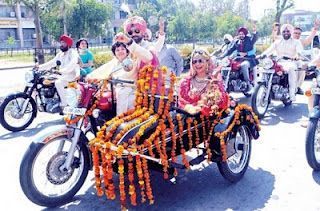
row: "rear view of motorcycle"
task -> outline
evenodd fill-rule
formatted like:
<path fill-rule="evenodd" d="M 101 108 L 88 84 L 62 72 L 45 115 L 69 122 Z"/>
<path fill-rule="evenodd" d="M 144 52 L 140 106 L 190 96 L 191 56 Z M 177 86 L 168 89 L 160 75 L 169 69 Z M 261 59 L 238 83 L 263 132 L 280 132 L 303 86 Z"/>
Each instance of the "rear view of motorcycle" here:
<path fill-rule="evenodd" d="M 316 69 L 315 71 L 316 75 L 316 79 L 313 79 L 313 83 L 311 89 L 306 92 L 306 95 L 310 97 L 312 96 L 314 100 L 313 101 L 313 109 L 309 111 L 309 120 L 307 128 L 306 141 L 305 146 L 307 161 L 310 167 L 314 169 L 315 171 L 319 171 L 320 169 L 320 121 L 319 123 L 320 115 L 320 70 Z"/>
<path fill-rule="evenodd" d="M 12 94 L 6 97 L 0 107 L 0 122 L 3 127 L 10 131 L 15 132 L 23 130 L 29 126 L 37 115 L 37 111 L 43 112 L 54 113 L 58 113 L 60 110 L 59 106 L 60 100 L 56 89 L 54 83 L 57 78 L 59 73 L 56 71 L 62 63 L 57 61 L 56 67 L 46 71 L 39 71 L 37 68 L 33 68 L 31 71 L 27 71 L 25 75 L 26 86 L 23 92 Z"/>

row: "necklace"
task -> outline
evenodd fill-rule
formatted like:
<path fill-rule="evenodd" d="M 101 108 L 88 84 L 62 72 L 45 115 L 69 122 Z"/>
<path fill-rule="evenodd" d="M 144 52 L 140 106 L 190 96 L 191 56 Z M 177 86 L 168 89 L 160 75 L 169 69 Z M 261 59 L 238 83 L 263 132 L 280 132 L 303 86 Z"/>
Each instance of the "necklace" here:
<path fill-rule="evenodd" d="M 206 79 L 200 79 L 196 77 L 194 77 L 191 81 L 191 89 L 193 93 L 199 95 L 203 94 L 206 89 L 206 88 L 208 84 L 208 80 Z"/>

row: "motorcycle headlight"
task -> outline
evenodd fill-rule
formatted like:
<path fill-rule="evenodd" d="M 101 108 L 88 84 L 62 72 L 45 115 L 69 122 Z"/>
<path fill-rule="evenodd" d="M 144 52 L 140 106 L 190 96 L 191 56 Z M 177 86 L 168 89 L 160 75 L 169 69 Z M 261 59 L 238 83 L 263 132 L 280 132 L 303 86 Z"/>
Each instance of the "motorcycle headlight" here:
<path fill-rule="evenodd" d="M 81 93 L 79 89 L 73 88 L 67 88 L 66 91 L 66 102 L 68 106 L 73 107 L 77 107 L 78 105 Z"/>
<path fill-rule="evenodd" d="M 228 58 L 225 58 L 220 61 L 220 65 L 223 67 L 228 67 L 230 64 L 230 62 Z"/>
<path fill-rule="evenodd" d="M 262 64 L 263 68 L 267 69 L 271 69 L 272 68 L 274 64 L 272 60 L 273 59 L 267 58 L 266 58 L 262 60 Z"/>
<path fill-rule="evenodd" d="M 32 71 L 27 71 L 25 74 L 25 80 L 26 82 L 30 82 L 34 79 L 34 75 Z"/>

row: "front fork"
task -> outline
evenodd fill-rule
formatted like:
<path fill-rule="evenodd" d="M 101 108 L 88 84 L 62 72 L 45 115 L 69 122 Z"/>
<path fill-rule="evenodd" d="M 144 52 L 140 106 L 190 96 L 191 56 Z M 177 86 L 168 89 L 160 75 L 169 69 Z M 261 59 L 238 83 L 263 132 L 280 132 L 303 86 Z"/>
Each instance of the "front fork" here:
<path fill-rule="evenodd" d="M 76 150 L 77 145 L 80 139 L 81 133 L 82 133 L 81 129 L 82 123 L 83 125 L 84 118 L 81 118 L 75 125 L 75 127 L 73 127 L 73 134 L 71 138 L 71 146 L 68 151 L 67 157 L 65 162 L 60 168 L 61 171 L 70 170 L 73 162 L 74 156 L 74 154 Z M 58 152 L 62 151 L 64 144 L 64 142 L 61 142 L 58 148 L 59 151 Z"/>
<path fill-rule="evenodd" d="M 269 96 L 271 91 L 272 83 L 273 73 L 269 74 L 266 74 L 267 81 L 266 79 L 267 83 L 266 85 L 267 85 L 266 99 L 267 101 L 269 100 Z"/>

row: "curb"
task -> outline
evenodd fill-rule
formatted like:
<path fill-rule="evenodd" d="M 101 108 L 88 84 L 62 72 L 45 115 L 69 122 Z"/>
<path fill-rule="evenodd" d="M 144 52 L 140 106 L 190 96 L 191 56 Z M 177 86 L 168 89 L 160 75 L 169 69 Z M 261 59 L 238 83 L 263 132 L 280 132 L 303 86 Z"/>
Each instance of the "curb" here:
<path fill-rule="evenodd" d="M 34 65 L 31 65 L 27 66 L 20 66 L 14 67 L 0 68 L 0 71 L 3 70 L 20 69 L 30 68 L 34 67 Z"/>

